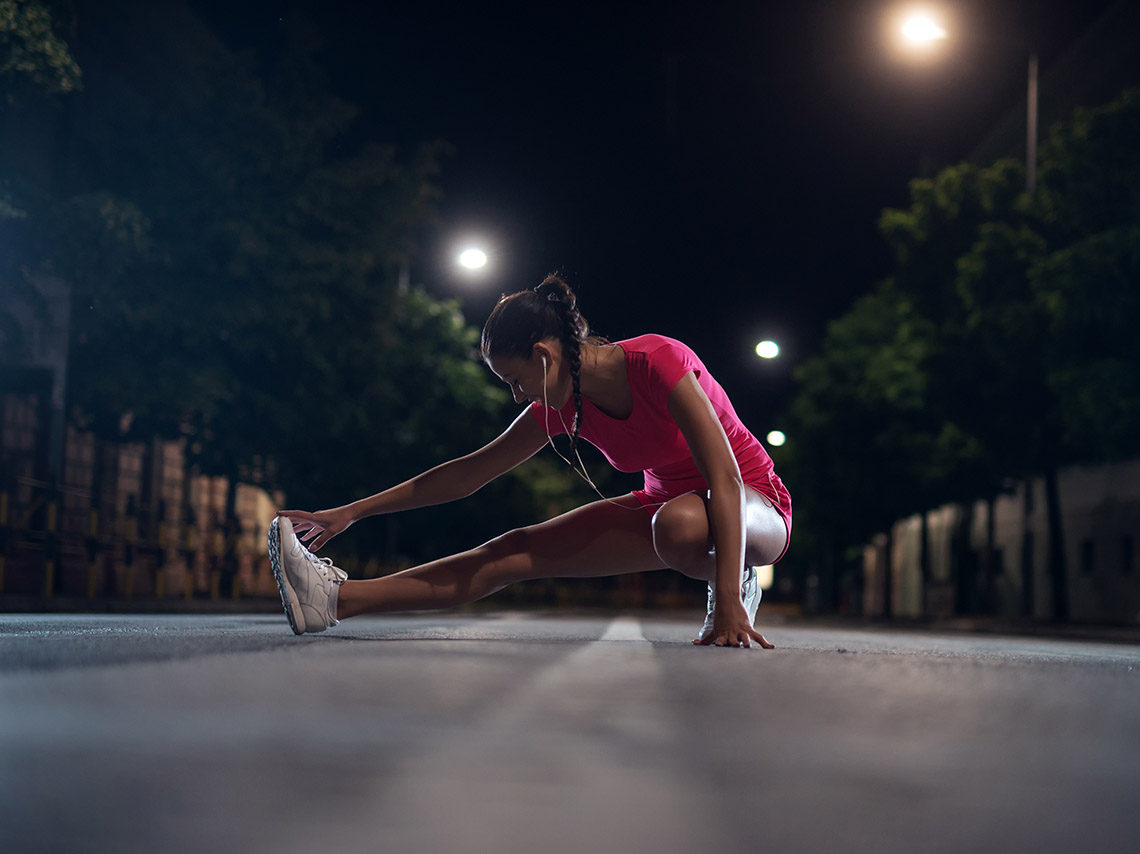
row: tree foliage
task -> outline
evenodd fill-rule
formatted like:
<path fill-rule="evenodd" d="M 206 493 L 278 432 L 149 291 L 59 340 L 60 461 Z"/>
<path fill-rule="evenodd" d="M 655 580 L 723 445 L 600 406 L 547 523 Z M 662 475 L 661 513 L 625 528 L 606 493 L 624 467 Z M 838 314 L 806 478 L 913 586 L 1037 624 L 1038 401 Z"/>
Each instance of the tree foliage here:
<path fill-rule="evenodd" d="M 468 453 L 505 424 L 507 394 L 491 382 L 477 357 L 477 334 L 456 307 L 398 282 L 415 256 L 417 234 L 433 225 L 444 144 L 428 143 L 409 153 L 352 136 L 357 108 L 334 95 L 315 57 L 319 48 L 302 25 L 286 34 L 286 46 L 271 57 L 234 55 L 208 34 L 150 20 L 142 37 L 112 19 L 91 17 L 80 30 L 92 38 L 73 45 L 86 73 L 84 90 L 71 98 L 51 185 L 25 185 L 20 196 L 18 270 L 60 276 L 72 285 L 69 385 L 72 420 L 110 439 L 187 436 L 194 461 L 206 472 L 246 477 L 258 470 L 303 506 L 345 501 L 405 478 L 458 453 Z M 532 521 L 536 494 L 512 479 L 498 487 Z M 471 532 L 462 520 L 424 544 L 428 549 Z"/>
<path fill-rule="evenodd" d="M 17 100 L 20 92 L 30 90 L 51 93 L 65 93 L 74 91 L 80 86 L 82 75 L 66 41 L 57 34 L 49 5 L 39 0 L 0 0 L 0 80 L 4 84 L 4 103 L 11 104 Z"/>
<path fill-rule="evenodd" d="M 37 259 L 73 282 L 72 399 L 77 417 L 102 434 L 117 437 L 128 413 L 131 436 L 193 434 L 205 470 L 231 474 L 270 451 L 275 434 L 311 449 L 356 426 L 367 410 L 358 405 L 360 382 L 387 384 L 390 398 L 402 392 L 386 367 L 402 340 L 393 320 L 421 307 L 410 292 L 396 294 L 396 267 L 412 256 L 415 229 L 429 222 L 440 148 L 428 145 L 406 162 L 390 147 L 368 144 L 343 157 L 332 153 L 350 127 L 357 109 L 328 92 L 309 45 L 292 46 L 269 72 L 223 50 L 203 51 L 208 60 L 191 70 L 175 66 L 153 69 L 153 84 L 143 88 L 117 77 L 103 56 L 91 56 L 88 87 L 74 111 L 79 156 L 65 168 L 73 195 L 44 202 Z M 441 352 L 451 356 L 471 333 L 443 324 L 429 330 Z M 344 464 L 339 471 L 359 474 L 360 468 Z"/>
<path fill-rule="evenodd" d="M 1055 127 L 1043 148 L 1040 191 L 1037 200 L 1042 232 L 1051 250 L 1037 259 L 1030 274 L 1035 299 L 1047 318 L 1047 332 L 1057 359 L 1048 381 L 1058 403 L 1060 436 L 1069 458 L 1079 461 L 1122 459 L 1140 454 L 1140 340 L 1136 334 L 1140 308 L 1140 91 L 1130 90 L 1106 107 L 1079 110 L 1072 120 Z"/>
<path fill-rule="evenodd" d="M 810 523 L 837 527 L 839 543 L 854 546 L 900 517 L 944 502 L 993 495 L 1007 478 L 1040 475 L 1074 461 L 1115 459 L 1140 452 L 1140 350 L 1135 333 L 1140 307 L 1140 96 L 1129 92 L 1105 107 L 1082 111 L 1054 129 L 1042 149 L 1039 189 L 1032 199 L 1024 193 L 1022 165 L 1006 160 L 985 168 L 964 164 L 947 168 L 931 180 L 912 181 L 910 208 L 883 212 L 879 227 L 896 255 L 893 276 L 830 327 L 821 353 L 799 368 L 800 391 L 790 410 L 794 426 L 790 477 Z"/>
<path fill-rule="evenodd" d="M 0 128 L 7 112 L 29 95 L 51 95 L 73 92 L 81 86 L 82 72 L 75 60 L 66 41 L 57 34 L 58 22 L 54 20 L 49 6 L 39 0 L 0 0 Z M 0 176 L 0 225 L 26 219 L 28 213 L 17 193 L 13 191 L 11 175 Z M 10 271 L 6 271 L 5 279 L 14 281 Z"/>

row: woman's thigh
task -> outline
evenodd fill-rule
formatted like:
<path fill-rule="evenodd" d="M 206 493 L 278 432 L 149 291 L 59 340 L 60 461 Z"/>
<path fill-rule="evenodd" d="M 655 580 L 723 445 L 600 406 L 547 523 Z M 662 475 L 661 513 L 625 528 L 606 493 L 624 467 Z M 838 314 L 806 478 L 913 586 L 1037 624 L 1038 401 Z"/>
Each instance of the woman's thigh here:
<path fill-rule="evenodd" d="M 769 499 L 750 487 L 746 487 L 746 561 L 748 565 L 755 566 L 772 564 L 783 554 L 788 543 L 788 529 L 783 517 Z"/>
<path fill-rule="evenodd" d="M 665 568 L 653 546 L 650 516 L 631 494 L 609 501 L 596 501 L 532 526 L 505 534 L 507 550 L 514 553 L 524 552 L 531 564 L 528 575 L 535 578 L 558 577 L 592 577 L 631 573 Z"/>
<path fill-rule="evenodd" d="M 783 518 L 768 499 L 752 488 L 745 486 L 745 527 L 746 563 L 753 566 L 770 564 L 782 555 L 787 544 L 788 532 Z M 687 520 L 685 536 L 693 541 L 694 547 L 707 548 L 706 557 L 687 567 L 673 567 L 695 577 L 711 579 L 715 571 L 715 545 L 712 541 L 708 512 L 709 495 L 693 492 L 670 500 L 667 505 L 677 505 L 674 509 L 683 511 L 672 515 L 660 513 L 659 519 L 680 518 Z M 695 520 L 700 520 L 700 525 L 693 524 Z"/>

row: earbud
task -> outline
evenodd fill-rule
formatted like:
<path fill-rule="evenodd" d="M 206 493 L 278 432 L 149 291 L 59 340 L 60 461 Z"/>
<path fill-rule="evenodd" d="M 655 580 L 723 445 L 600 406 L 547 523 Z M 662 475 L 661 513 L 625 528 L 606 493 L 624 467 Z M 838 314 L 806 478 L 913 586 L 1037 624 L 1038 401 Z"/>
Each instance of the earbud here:
<path fill-rule="evenodd" d="M 545 356 L 543 355 L 541 358 L 544 370 L 544 374 L 546 373 L 547 369 L 547 361 Z"/>

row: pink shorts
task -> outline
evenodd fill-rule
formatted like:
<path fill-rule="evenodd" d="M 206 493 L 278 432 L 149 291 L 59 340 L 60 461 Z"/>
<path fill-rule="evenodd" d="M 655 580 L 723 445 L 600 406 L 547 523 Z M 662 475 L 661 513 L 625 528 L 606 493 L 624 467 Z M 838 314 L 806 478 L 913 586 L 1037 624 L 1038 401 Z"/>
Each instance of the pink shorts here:
<path fill-rule="evenodd" d="M 748 487 L 761 496 L 781 518 L 784 523 L 787 533 L 784 549 L 772 564 L 779 562 L 786 554 L 790 545 L 792 522 L 790 508 L 786 509 L 764 490 L 749 484 Z M 635 490 L 631 493 L 647 512 L 653 515 L 668 501 L 687 493 L 663 496 L 654 494 L 645 489 Z M 695 489 L 692 494 L 700 494 Z"/>

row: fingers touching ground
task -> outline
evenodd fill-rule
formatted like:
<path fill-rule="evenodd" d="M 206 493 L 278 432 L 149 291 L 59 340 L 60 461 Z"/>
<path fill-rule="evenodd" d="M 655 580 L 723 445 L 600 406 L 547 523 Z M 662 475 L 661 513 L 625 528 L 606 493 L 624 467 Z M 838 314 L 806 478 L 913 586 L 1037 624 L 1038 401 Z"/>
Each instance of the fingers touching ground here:
<path fill-rule="evenodd" d="M 753 643 L 764 649 L 774 649 L 775 645 L 771 643 L 761 634 L 753 629 L 749 629 L 745 632 L 741 631 L 733 633 L 720 633 L 710 632 L 692 641 L 694 645 L 748 648 L 752 647 Z"/>

